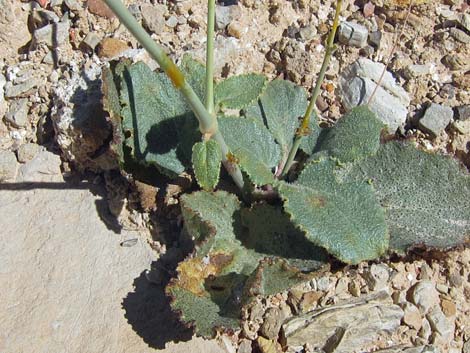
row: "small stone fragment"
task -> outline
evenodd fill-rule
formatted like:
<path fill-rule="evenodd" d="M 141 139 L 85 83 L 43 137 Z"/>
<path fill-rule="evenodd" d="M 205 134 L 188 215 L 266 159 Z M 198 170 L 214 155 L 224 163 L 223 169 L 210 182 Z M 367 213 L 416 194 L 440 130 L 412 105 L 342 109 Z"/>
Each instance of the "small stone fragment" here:
<path fill-rule="evenodd" d="M 165 18 L 164 16 L 167 10 L 165 5 L 158 4 L 154 5 L 148 4 L 142 4 L 141 9 L 143 24 L 148 30 L 154 33 L 159 34 L 164 31 L 165 27 Z"/>
<path fill-rule="evenodd" d="M 423 319 L 418 308 L 414 305 L 410 303 L 406 303 L 403 308 L 404 312 L 403 321 L 406 325 L 414 329 L 418 330 L 421 328 Z"/>
<path fill-rule="evenodd" d="M 24 163 L 28 162 L 34 158 L 38 153 L 40 149 L 39 145 L 38 145 L 34 143 L 28 143 L 24 144 L 19 147 L 17 152 L 18 160 L 20 163 Z"/>
<path fill-rule="evenodd" d="M 329 278 L 328 276 L 324 276 L 318 279 L 317 280 L 317 289 L 320 291 L 327 291 L 329 287 L 329 282 L 330 284 Z"/>
<path fill-rule="evenodd" d="M 470 14 L 468 13 L 464 13 L 459 16 L 457 21 L 461 26 L 464 29 L 469 32 L 470 32 Z"/>
<path fill-rule="evenodd" d="M 422 280 L 414 285 L 410 290 L 411 301 L 419 308 L 422 313 L 427 313 L 432 307 L 437 305 L 440 301 L 438 293 L 433 282 L 426 280 Z"/>
<path fill-rule="evenodd" d="M 457 312 L 455 303 L 450 300 L 446 299 L 443 299 L 441 303 L 442 310 L 445 316 L 447 317 L 451 317 L 456 315 L 456 311 Z"/>
<path fill-rule="evenodd" d="M 464 344 L 463 346 L 463 350 L 462 353 L 470 353 L 470 337 Z"/>
<path fill-rule="evenodd" d="M 438 104 L 432 103 L 426 110 L 424 115 L 419 121 L 419 128 L 423 131 L 429 134 L 434 138 L 440 135 L 446 128 L 452 120 L 453 116 L 453 112 L 452 108 Z"/>
<path fill-rule="evenodd" d="M 459 29 L 455 28 L 451 28 L 449 31 L 451 37 L 452 37 L 459 42 L 466 44 L 470 43 L 470 35 L 467 34 L 463 31 Z"/>
<path fill-rule="evenodd" d="M 238 39 L 240 39 L 242 36 L 243 29 L 240 23 L 233 21 L 228 25 L 227 30 L 229 35 Z"/>
<path fill-rule="evenodd" d="M 348 286 L 349 291 L 353 296 L 358 297 L 361 295 L 360 285 L 358 281 L 356 280 L 354 280 L 349 283 L 349 288 Z"/>
<path fill-rule="evenodd" d="M 368 31 L 366 27 L 360 24 L 353 22 L 342 22 L 338 30 L 338 38 L 341 43 L 360 48 L 364 47 L 367 43 L 368 35 Z"/>
<path fill-rule="evenodd" d="M 70 25 L 68 21 L 53 23 L 40 28 L 34 31 L 33 38 L 33 45 L 44 43 L 51 48 L 63 45 L 68 39 L 69 35 Z"/>
<path fill-rule="evenodd" d="M 220 5 L 216 5 L 215 12 L 215 26 L 216 30 L 224 30 L 232 21 L 237 19 L 240 15 L 240 11 L 237 5 L 225 6 Z"/>
<path fill-rule="evenodd" d="M 336 293 L 334 294 L 339 295 L 344 294 L 348 289 L 348 282 L 347 278 L 343 277 L 341 277 L 338 281 L 336 285 L 335 291 Z"/>
<path fill-rule="evenodd" d="M 410 65 L 405 68 L 404 73 L 405 78 L 409 79 L 423 76 L 427 75 L 431 73 L 431 69 L 430 65 L 426 65 L 412 64 L 414 65 Z"/>
<path fill-rule="evenodd" d="M 87 3 L 87 7 L 89 12 L 98 16 L 106 18 L 111 19 L 116 17 L 114 13 L 106 4 L 103 0 L 88 0 Z"/>
<path fill-rule="evenodd" d="M 421 328 L 418 333 L 419 337 L 425 340 L 428 340 L 432 333 L 432 330 L 429 321 L 425 318 L 423 318 Z"/>
<path fill-rule="evenodd" d="M 115 38 L 104 38 L 101 42 L 98 48 L 98 56 L 101 58 L 109 58 L 107 59 L 118 57 L 120 54 L 129 49 L 127 43 Z"/>
<path fill-rule="evenodd" d="M 304 313 L 309 311 L 315 308 L 318 304 L 319 300 L 323 297 L 324 293 L 320 291 L 309 291 L 311 292 L 304 293 L 302 297 L 299 305 L 300 311 Z"/>
<path fill-rule="evenodd" d="M 449 291 L 449 287 L 447 285 L 441 284 L 436 284 L 436 289 L 437 289 L 439 293 L 446 294 L 448 294 Z"/>
<path fill-rule="evenodd" d="M 375 290 L 379 290 L 384 288 L 387 286 L 387 282 L 389 278 L 389 267 L 384 264 L 372 264 L 370 268 L 365 272 L 363 276 L 367 283 L 370 290 L 374 291 Z"/>
<path fill-rule="evenodd" d="M 81 10 L 82 10 L 82 5 L 76 0 L 64 0 L 65 5 L 71 10 L 77 12 Z"/>
<path fill-rule="evenodd" d="M 178 23 L 178 19 L 174 16 L 170 16 L 165 23 L 169 28 L 174 28 L 176 27 Z"/>
<path fill-rule="evenodd" d="M 312 25 L 307 25 L 307 26 L 300 28 L 299 33 L 300 39 L 305 42 L 312 41 L 317 33 L 316 27 Z"/>
<path fill-rule="evenodd" d="M 449 340 L 453 338 L 454 332 L 454 323 L 448 319 L 446 317 L 437 304 L 429 312 L 426 316 L 431 326 L 432 331 L 440 335 L 444 340 L 448 342 Z"/>
<path fill-rule="evenodd" d="M 101 40 L 101 37 L 99 36 L 94 32 L 89 32 L 86 36 L 83 41 L 84 45 L 85 45 L 92 50 L 94 50 Z"/>
<path fill-rule="evenodd" d="M 279 331 L 284 319 L 282 315 L 282 311 L 277 307 L 272 307 L 267 310 L 264 319 L 264 321 L 260 329 L 260 333 L 266 338 L 270 339 L 274 339 L 278 337 Z"/>
<path fill-rule="evenodd" d="M 463 121 L 470 119 L 470 105 L 464 105 L 456 108 L 456 119 Z"/>
<path fill-rule="evenodd" d="M 0 150 L 0 182 L 8 181 L 15 179 L 17 173 L 18 167 L 17 160 L 14 153 L 8 150 Z"/>
<path fill-rule="evenodd" d="M 29 109 L 28 104 L 28 99 L 22 98 L 13 101 L 10 105 L 9 109 L 5 116 L 6 121 L 13 125 L 13 126 L 18 128 L 21 127 L 25 127 L 28 123 L 28 113 Z"/>
<path fill-rule="evenodd" d="M 242 339 L 239 344 L 239 346 L 237 352 L 238 353 L 252 353 L 252 344 L 250 340 L 246 339 Z"/>
<path fill-rule="evenodd" d="M 279 343 L 275 340 L 268 340 L 264 338 L 260 335 L 257 339 L 257 343 L 261 353 L 280 353 L 282 352 L 282 348 Z"/>
<path fill-rule="evenodd" d="M 370 32 L 368 37 L 370 45 L 377 49 L 378 48 L 380 47 L 380 43 L 382 38 L 382 32 L 380 31 L 372 31 L 374 32 Z"/>

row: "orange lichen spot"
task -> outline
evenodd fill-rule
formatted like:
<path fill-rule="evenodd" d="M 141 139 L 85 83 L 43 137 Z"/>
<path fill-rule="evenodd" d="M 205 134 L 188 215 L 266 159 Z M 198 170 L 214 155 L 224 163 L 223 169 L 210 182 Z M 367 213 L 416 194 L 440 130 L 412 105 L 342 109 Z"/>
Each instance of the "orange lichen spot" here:
<path fill-rule="evenodd" d="M 166 68 L 166 73 L 169 77 L 176 88 L 181 88 L 184 84 L 185 81 L 184 76 L 177 66 L 172 62 L 170 62 L 167 69 Z"/>

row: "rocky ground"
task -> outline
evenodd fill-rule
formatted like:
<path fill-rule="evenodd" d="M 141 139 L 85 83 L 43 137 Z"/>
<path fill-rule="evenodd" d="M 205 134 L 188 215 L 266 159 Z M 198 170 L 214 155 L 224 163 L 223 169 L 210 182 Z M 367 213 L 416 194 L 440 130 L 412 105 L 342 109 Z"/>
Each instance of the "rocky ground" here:
<path fill-rule="evenodd" d="M 170 318 L 158 280 L 144 270 L 154 267 L 156 258 L 163 253 L 173 260 L 182 256 L 172 245 L 172 237 L 166 235 L 178 227 L 178 196 L 188 184 L 186 176 L 170 183 L 163 195 L 159 188 L 141 183 L 131 184 L 114 171 L 116 165 L 103 150 L 111 131 L 101 107 L 100 70 L 115 58 L 126 57 L 158 68 L 100 0 L 56 0 L 18 1 L 0 0 L 0 182 L 0 221 L 2 235 L 0 284 L 8 291 L 0 300 L 0 351 L 5 352 L 53 352 L 68 349 L 74 352 L 131 352 L 161 349 L 172 340 L 189 340 L 192 334 Z M 318 278 L 286 293 L 259 301 L 246 312 L 242 331 L 210 341 L 194 340 L 182 345 L 170 345 L 169 351 L 190 351 L 277 352 L 280 346 L 290 352 L 470 352 L 470 251 L 462 249 L 443 255 L 416 254 L 384 263 L 368 263 L 324 273 Z M 390 132 L 418 141 L 424 148 L 455 156 L 470 168 L 470 6 L 463 0 L 415 1 L 371 106 L 382 117 Z M 220 77 L 252 71 L 289 79 L 310 89 L 322 62 L 325 37 L 334 14 L 331 0 L 227 0 L 217 5 L 216 74 Z M 370 97 L 408 13 L 406 0 L 345 1 L 338 41 L 317 105 L 323 124 L 332 124 L 347 109 Z M 204 0 L 151 1 L 137 0 L 125 2 L 134 15 L 177 62 L 185 52 L 204 60 L 206 20 Z"/>

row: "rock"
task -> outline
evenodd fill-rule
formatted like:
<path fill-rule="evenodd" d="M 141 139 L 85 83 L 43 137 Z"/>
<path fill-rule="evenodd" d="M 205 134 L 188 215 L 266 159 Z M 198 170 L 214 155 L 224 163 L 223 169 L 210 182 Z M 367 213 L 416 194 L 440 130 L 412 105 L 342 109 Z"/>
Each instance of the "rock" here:
<path fill-rule="evenodd" d="M 464 105 L 456 108 L 456 119 L 464 121 L 470 119 L 470 105 Z"/>
<path fill-rule="evenodd" d="M 458 53 L 451 53 L 453 54 L 448 54 L 443 57 L 442 59 L 442 63 L 452 71 L 466 70 L 469 66 L 468 59 L 467 61 L 465 56 Z"/>
<path fill-rule="evenodd" d="M 7 110 L 7 104 L 4 97 L 4 88 L 6 83 L 6 79 L 4 75 L 1 72 L 0 75 L 0 116 L 3 116 Z"/>
<path fill-rule="evenodd" d="M 59 156 L 48 151 L 44 150 L 37 154 L 34 158 L 19 168 L 17 179 L 18 182 L 56 182 L 62 180 L 60 167 L 61 165 L 61 160 Z"/>
<path fill-rule="evenodd" d="M 174 28 L 176 27 L 178 23 L 178 19 L 174 16 L 170 16 L 166 22 L 165 21 L 166 26 L 168 26 L 170 28 Z"/>
<path fill-rule="evenodd" d="M 370 1 L 366 3 L 363 8 L 363 14 L 365 18 L 371 17 L 374 13 L 375 9 L 375 5 L 371 2 Z"/>
<path fill-rule="evenodd" d="M 16 176 L 18 168 L 18 165 L 16 157 L 14 153 L 8 150 L 0 150 L 0 182 L 14 180 Z"/>
<path fill-rule="evenodd" d="M 465 44 L 469 44 L 470 42 L 470 35 L 467 34 L 463 31 L 457 28 L 451 28 L 449 31 L 451 37 L 460 42 Z"/>
<path fill-rule="evenodd" d="M 139 22 L 142 20 L 142 15 L 140 7 L 138 4 L 130 4 L 128 7 L 129 12 L 133 15 L 135 19 Z"/>
<path fill-rule="evenodd" d="M 442 312 L 443 312 L 446 317 L 452 317 L 456 315 L 456 311 L 457 312 L 455 303 L 452 301 L 447 299 L 443 299 L 441 303 Z"/>
<path fill-rule="evenodd" d="M 281 310 L 277 307 L 272 307 L 266 311 L 263 323 L 261 326 L 260 331 L 261 335 L 268 339 L 274 339 L 278 337 L 279 331 L 283 322 L 284 318 Z"/>
<path fill-rule="evenodd" d="M 463 349 L 462 353 L 470 353 L 470 339 L 469 339 L 464 343 L 463 348 Z"/>
<path fill-rule="evenodd" d="M 83 44 L 93 51 L 100 42 L 102 38 L 99 36 L 94 32 L 89 32 L 86 36 L 83 41 Z"/>
<path fill-rule="evenodd" d="M 423 319 L 418 308 L 414 305 L 410 303 L 406 303 L 403 308 L 404 312 L 403 321 L 406 325 L 413 329 L 418 330 L 420 329 L 422 325 Z"/>
<path fill-rule="evenodd" d="M 339 27 L 338 32 L 338 38 L 341 43 L 360 48 L 364 47 L 367 43 L 368 35 L 368 31 L 366 27 L 360 24 L 353 22 L 342 22 Z"/>
<path fill-rule="evenodd" d="M 299 34 L 301 41 L 306 42 L 310 41 L 314 39 L 316 34 L 317 34 L 317 31 L 315 26 L 310 24 L 311 25 L 308 25 L 299 29 Z"/>
<path fill-rule="evenodd" d="M 387 287 L 387 282 L 389 278 L 389 267 L 384 264 L 372 264 L 368 270 L 364 272 L 363 276 L 370 290 L 374 291 L 383 289 Z"/>
<path fill-rule="evenodd" d="M 28 143 L 21 145 L 18 149 L 17 153 L 18 161 L 21 163 L 25 163 L 31 161 L 38 153 L 40 149 L 39 145 L 38 145 L 34 143 Z"/>
<path fill-rule="evenodd" d="M 460 15 L 459 15 L 457 20 L 461 27 L 467 31 L 470 32 L 470 14 L 468 13 L 464 13 Z"/>
<path fill-rule="evenodd" d="M 23 98 L 12 101 L 8 111 L 5 115 L 5 119 L 16 128 L 25 127 L 28 123 L 28 113 L 29 109 L 28 104 L 28 99 Z"/>
<path fill-rule="evenodd" d="M 348 279 L 345 277 L 341 277 L 338 281 L 335 288 L 335 293 L 336 295 L 340 295 L 346 293 L 348 289 Z"/>
<path fill-rule="evenodd" d="M 422 321 L 422 325 L 421 328 L 418 333 L 419 337 L 420 337 L 423 339 L 428 340 L 432 333 L 432 330 L 428 320 L 425 317 Z"/>
<path fill-rule="evenodd" d="M 389 295 L 385 292 L 378 292 L 371 295 L 341 304 L 319 309 L 291 319 L 282 325 L 281 343 L 293 349 L 299 349 L 307 344 L 314 350 L 322 349 L 328 352 L 344 352 L 363 351 L 365 347 L 385 332 L 391 334 L 399 327 L 403 312 L 399 306 L 392 304 Z"/>
<path fill-rule="evenodd" d="M 301 298 L 299 305 L 300 312 L 304 313 L 309 311 L 315 308 L 318 304 L 319 300 L 323 297 L 324 293 L 320 291 L 310 291 L 305 293 L 304 293 Z"/>
<path fill-rule="evenodd" d="M 366 58 L 359 58 L 356 62 L 347 67 L 343 72 L 340 77 L 338 89 L 338 95 L 341 99 L 345 108 L 349 110 L 358 105 L 366 104 L 374 91 L 384 68 L 383 64 L 374 62 Z M 399 127 L 404 125 L 408 114 L 407 107 L 410 103 L 410 99 L 406 91 L 396 83 L 391 73 L 387 71 L 384 75 L 380 85 L 377 90 L 374 97 L 369 105 L 371 109 L 377 116 L 388 128 L 390 132 L 393 132 Z"/>
<path fill-rule="evenodd" d="M 68 41 L 70 28 L 70 24 L 67 19 L 66 21 L 55 23 L 49 24 L 45 26 L 35 30 L 33 34 L 33 41 L 31 45 L 36 46 L 39 44 L 44 43 L 49 47 L 54 49 L 61 46 Z"/>
<path fill-rule="evenodd" d="M 454 322 L 446 318 L 446 317 L 438 305 L 436 305 L 425 315 L 428 320 L 430 325 L 433 332 L 440 335 L 444 341 L 449 342 L 453 338 L 454 334 Z"/>
<path fill-rule="evenodd" d="M 224 30 L 234 19 L 238 19 L 240 15 L 240 10 L 237 5 L 225 6 L 220 5 L 216 5 L 215 12 L 215 30 Z"/>
<path fill-rule="evenodd" d="M 239 344 L 239 346 L 237 352 L 238 353 L 252 353 L 252 344 L 250 340 L 246 339 L 242 339 Z"/>
<path fill-rule="evenodd" d="M 353 296 L 358 297 L 361 295 L 360 283 L 356 280 L 354 280 L 350 282 L 348 287 L 349 291 Z"/>
<path fill-rule="evenodd" d="M 451 122 L 453 118 L 453 112 L 452 108 L 438 104 L 432 103 L 426 110 L 424 115 L 419 121 L 418 125 L 421 130 L 429 134 L 434 138 L 440 135 L 446 128 Z"/>
<path fill-rule="evenodd" d="M 82 5 L 76 0 L 64 0 L 66 6 L 71 10 L 77 12 L 81 10 L 82 10 Z"/>
<path fill-rule="evenodd" d="M 98 16 L 110 19 L 115 18 L 116 16 L 113 11 L 109 8 L 103 0 L 88 0 L 87 3 L 87 7 L 89 12 Z"/>
<path fill-rule="evenodd" d="M 320 291 L 328 291 L 329 287 L 330 281 L 328 276 L 323 276 L 318 279 L 317 280 L 317 289 Z"/>
<path fill-rule="evenodd" d="M 110 59 L 118 57 L 125 51 L 129 49 L 129 46 L 124 42 L 118 39 L 114 38 L 104 38 L 99 45 L 98 50 L 98 56 L 101 58 L 105 58 Z"/>
<path fill-rule="evenodd" d="M 158 4 L 153 5 L 151 4 L 142 4 L 141 9 L 143 24 L 148 30 L 154 33 L 159 34 L 165 30 L 165 18 L 164 16 L 167 11 L 166 5 Z"/>
<path fill-rule="evenodd" d="M 38 78 L 33 78 L 27 81 L 14 85 L 11 81 L 6 83 L 5 88 L 5 97 L 9 98 L 13 98 L 26 96 L 30 94 L 34 88 L 39 87 L 44 83 L 42 79 Z"/>
<path fill-rule="evenodd" d="M 240 39 L 241 38 L 244 31 L 243 27 L 242 26 L 239 22 L 235 21 L 234 21 L 230 23 L 227 28 L 227 31 L 229 35 L 238 39 Z"/>
<path fill-rule="evenodd" d="M 449 287 L 447 285 L 441 284 L 436 284 L 436 288 L 438 292 L 444 294 L 448 294 L 449 291 Z"/>
<path fill-rule="evenodd" d="M 405 68 L 404 73 L 405 78 L 410 79 L 419 77 L 431 74 L 431 65 L 424 64 L 426 65 L 412 64 L 414 65 L 410 65 Z"/>
<path fill-rule="evenodd" d="M 369 43 L 375 48 L 379 48 L 382 36 L 382 32 L 380 31 L 372 31 L 374 32 L 370 32 L 369 35 L 368 40 L 369 38 Z"/>
<path fill-rule="evenodd" d="M 420 310 L 424 314 L 428 312 L 432 307 L 440 303 L 439 295 L 437 291 L 433 282 L 426 280 L 422 280 L 415 284 L 410 290 L 410 296 L 411 302 L 415 304 Z"/>
<path fill-rule="evenodd" d="M 22 2 L 18 1 L 4 0 L 0 0 L 0 51 L 2 54 L 2 58 L 8 63 L 14 63 L 18 58 L 18 54 L 21 48 L 27 45 L 31 38 L 28 26 L 28 20 L 29 14 L 33 11 L 29 10 L 23 10 L 21 6 Z"/>
<path fill-rule="evenodd" d="M 260 336 L 256 340 L 261 353 L 282 353 L 282 349 L 277 341 L 278 340 L 268 340 Z"/>

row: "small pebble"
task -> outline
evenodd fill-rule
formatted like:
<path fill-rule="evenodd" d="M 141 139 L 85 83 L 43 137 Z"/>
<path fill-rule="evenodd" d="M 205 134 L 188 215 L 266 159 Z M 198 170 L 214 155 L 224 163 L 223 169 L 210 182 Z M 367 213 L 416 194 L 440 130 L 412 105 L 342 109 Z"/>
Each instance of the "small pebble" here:
<path fill-rule="evenodd" d="M 18 160 L 21 163 L 26 163 L 33 159 L 36 156 L 40 149 L 39 145 L 38 145 L 34 143 L 27 143 L 25 144 L 24 144 L 19 147 L 17 152 Z"/>

